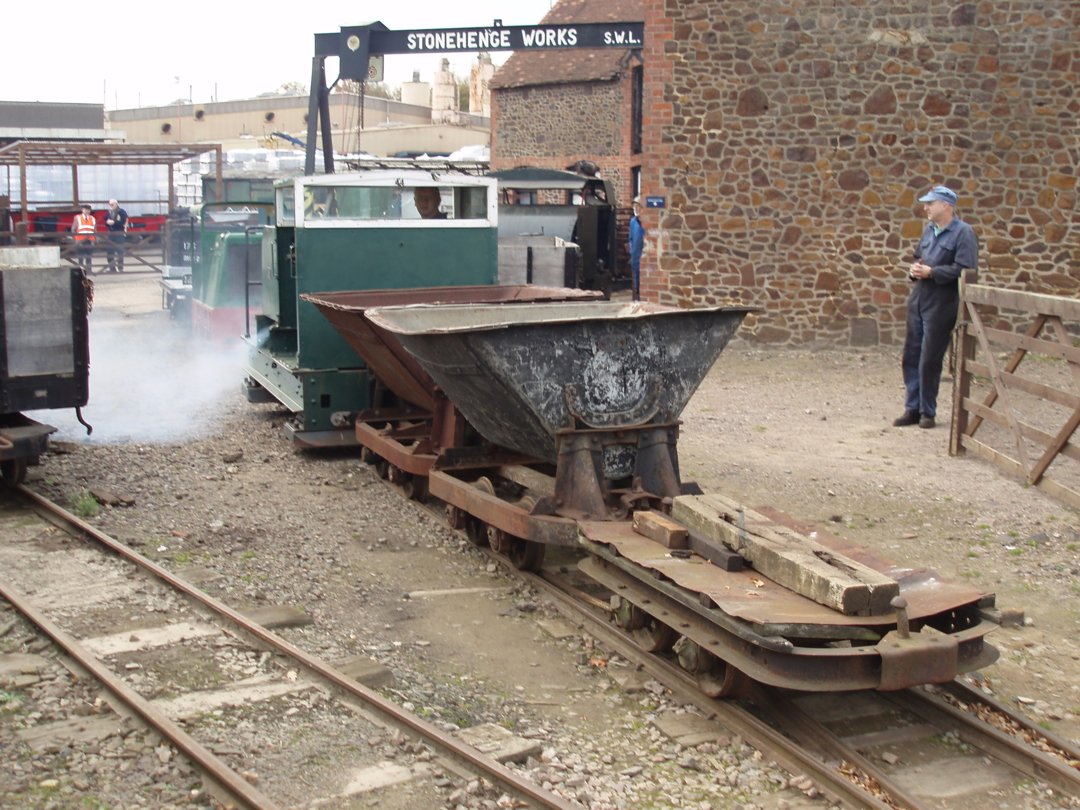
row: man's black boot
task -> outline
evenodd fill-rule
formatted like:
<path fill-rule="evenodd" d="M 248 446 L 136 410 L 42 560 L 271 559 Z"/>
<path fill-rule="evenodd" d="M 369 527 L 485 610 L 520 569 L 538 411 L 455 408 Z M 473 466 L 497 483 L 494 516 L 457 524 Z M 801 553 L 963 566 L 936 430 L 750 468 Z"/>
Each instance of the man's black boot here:
<path fill-rule="evenodd" d="M 899 427 L 919 424 L 920 420 L 919 412 L 911 410 L 905 410 L 904 413 L 893 421 L 893 426 Z"/>

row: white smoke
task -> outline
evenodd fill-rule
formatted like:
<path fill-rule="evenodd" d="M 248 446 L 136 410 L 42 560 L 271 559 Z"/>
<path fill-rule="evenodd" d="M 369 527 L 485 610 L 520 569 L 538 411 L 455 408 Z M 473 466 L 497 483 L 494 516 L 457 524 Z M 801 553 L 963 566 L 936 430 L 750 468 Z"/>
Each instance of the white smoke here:
<path fill-rule="evenodd" d="M 59 428 L 51 439 L 95 443 L 173 443 L 206 435 L 213 430 L 221 411 L 233 408 L 242 397 L 246 348 L 240 336 L 244 326 L 237 327 L 235 337 L 216 342 L 194 337 L 187 315 L 174 319 L 161 307 L 157 275 L 96 278 L 94 310 L 89 318 L 90 349 L 89 402 L 82 410 L 83 419 L 94 427 L 91 436 L 77 420 L 74 409 L 45 410 L 26 413 L 29 417 Z"/>

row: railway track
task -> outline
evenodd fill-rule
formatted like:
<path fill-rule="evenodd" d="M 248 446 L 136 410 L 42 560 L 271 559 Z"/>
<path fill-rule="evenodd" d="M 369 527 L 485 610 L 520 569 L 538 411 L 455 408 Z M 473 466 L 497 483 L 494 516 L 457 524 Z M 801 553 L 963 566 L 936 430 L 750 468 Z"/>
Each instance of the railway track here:
<path fill-rule="evenodd" d="M 569 578 L 542 572 L 542 576 L 526 575 L 612 651 L 636 664 L 729 730 L 734 730 L 793 774 L 810 779 L 827 798 L 854 807 L 931 808 L 981 807 L 1002 801 L 1003 795 L 1020 801 L 1006 806 L 1080 807 L 1080 749 L 1035 726 L 1030 720 L 984 695 L 959 679 L 940 687 L 920 687 L 897 692 L 791 693 L 754 683 L 737 690 L 735 699 L 713 699 L 701 693 L 694 678 L 679 666 L 676 654 L 643 652 L 632 635 L 612 625 L 603 599 L 582 590 Z"/>
<path fill-rule="evenodd" d="M 344 806 L 354 800 L 387 808 L 438 807 L 467 785 L 515 807 L 566 808 L 573 806 L 461 741 L 390 702 L 352 676 L 359 661 L 338 668 L 304 652 L 255 620 L 235 611 L 30 490 L 20 487 L 17 494 L 0 502 L 0 596 L 50 639 L 84 690 L 82 720 L 24 724 L 19 736 L 35 750 L 65 750 L 77 740 L 132 734 L 136 725 L 151 741 L 159 762 L 184 757 L 206 787 L 177 792 L 177 801 L 255 808 Z M 318 762 L 293 763 L 280 754 L 295 738 L 318 737 L 326 754 Z M 106 697 L 102 700 L 85 698 L 87 675 Z M 278 616 L 286 625 L 303 618 Z M 38 666 L 21 660 L 22 672 Z"/>
<path fill-rule="evenodd" d="M 606 649 L 624 658 L 730 732 L 736 732 L 791 773 L 795 785 L 845 806 L 880 808 L 982 808 L 988 805 L 1031 807 L 1080 807 L 1080 750 L 959 679 L 944 685 L 891 692 L 793 693 L 747 682 L 730 699 L 714 699 L 700 692 L 697 679 L 680 666 L 677 653 L 669 649 L 654 653 L 641 649 L 641 634 L 622 630 L 615 624 L 609 596 L 587 577 L 574 576 L 572 554 L 552 561 L 538 573 L 516 572 L 553 600 L 565 617 L 598 640 Z M 483 532 L 474 525 L 467 534 L 474 543 L 482 542 Z M 510 559 L 486 549 L 491 557 L 512 568 Z M 442 512 L 429 503 L 429 511 L 438 516 Z M 649 646 L 657 639 L 649 633 Z"/>
<path fill-rule="evenodd" d="M 937 808 L 978 807 L 1015 793 L 1022 806 L 1080 807 L 1080 750 L 959 680 L 940 687 L 916 688 L 893 693 L 865 692 L 830 694 L 790 693 L 756 684 L 749 685 L 731 700 L 709 698 L 698 690 L 695 679 L 683 670 L 672 653 L 660 655 L 642 652 L 632 636 L 609 624 L 602 600 L 576 589 L 572 582 L 548 575 L 525 575 L 613 651 L 637 665 L 729 730 L 734 730 L 794 774 L 811 779 L 825 796 L 851 807 Z"/>

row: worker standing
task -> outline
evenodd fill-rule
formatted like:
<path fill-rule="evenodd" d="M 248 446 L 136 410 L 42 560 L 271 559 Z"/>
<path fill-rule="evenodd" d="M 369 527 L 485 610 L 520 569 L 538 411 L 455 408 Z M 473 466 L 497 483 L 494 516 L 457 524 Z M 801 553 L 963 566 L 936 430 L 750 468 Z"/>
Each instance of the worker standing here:
<path fill-rule="evenodd" d="M 934 428 L 938 393 L 942 368 L 959 310 L 959 279 L 966 270 L 976 270 L 978 262 L 978 241 L 972 227 L 957 215 L 958 194 L 949 187 L 938 185 L 921 197 L 927 222 L 908 271 L 913 287 L 907 302 L 907 329 L 902 357 L 902 370 L 905 387 L 905 411 L 892 424 L 898 427 L 918 424 L 920 428 Z"/>
<path fill-rule="evenodd" d="M 124 272 L 124 265 L 126 234 L 128 229 L 129 219 L 127 212 L 121 207 L 116 199 L 110 199 L 105 222 L 108 233 L 107 258 L 107 272 Z"/>
<path fill-rule="evenodd" d="M 92 255 L 96 242 L 97 222 L 92 212 L 92 207 L 88 204 L 82 204 L 80 213 L 76 215 L 71 226 L 71 230 L 74 235 L 75 245 L 76 261 L 83 269 L 86 275 L 92 275 Z"/>
<path fill-rule="evenodd" d="M 640 264 L 645 242 L 646 230 L 640 220 L 641 206 L 640 197 L 634 197 L 632 204 L 633 213 L 630 221 L 628 245 L 632 275 L 632 297 L 634 301 L 640 301 Z"/>

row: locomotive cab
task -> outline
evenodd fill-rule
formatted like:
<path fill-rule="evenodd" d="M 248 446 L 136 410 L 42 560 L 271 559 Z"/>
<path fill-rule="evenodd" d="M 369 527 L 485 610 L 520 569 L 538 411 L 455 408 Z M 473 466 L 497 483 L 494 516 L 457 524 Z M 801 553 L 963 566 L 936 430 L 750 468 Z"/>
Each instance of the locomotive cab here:
<path fill-rule="evenodd" d="M 354 173 L 297 177 L 276 185 L 275 223 L 261 233 L 260 289 L 251 296 L 262 312 L 252 317 L 255 328 L 248 340 L 246 393 L 252 401 L 278 400 L 295 414 L 288 430 L 298 444 L 312 446 L 356 444 L 353 423 L 357 412 L 371 406 L 373 379 L 359 356 L 303 295 L 308 293 L 470 285 L 494 285 L 497 281 L 497 204 L 495 180 L 461 173 L 413 169 L 376 169 Z"/>

